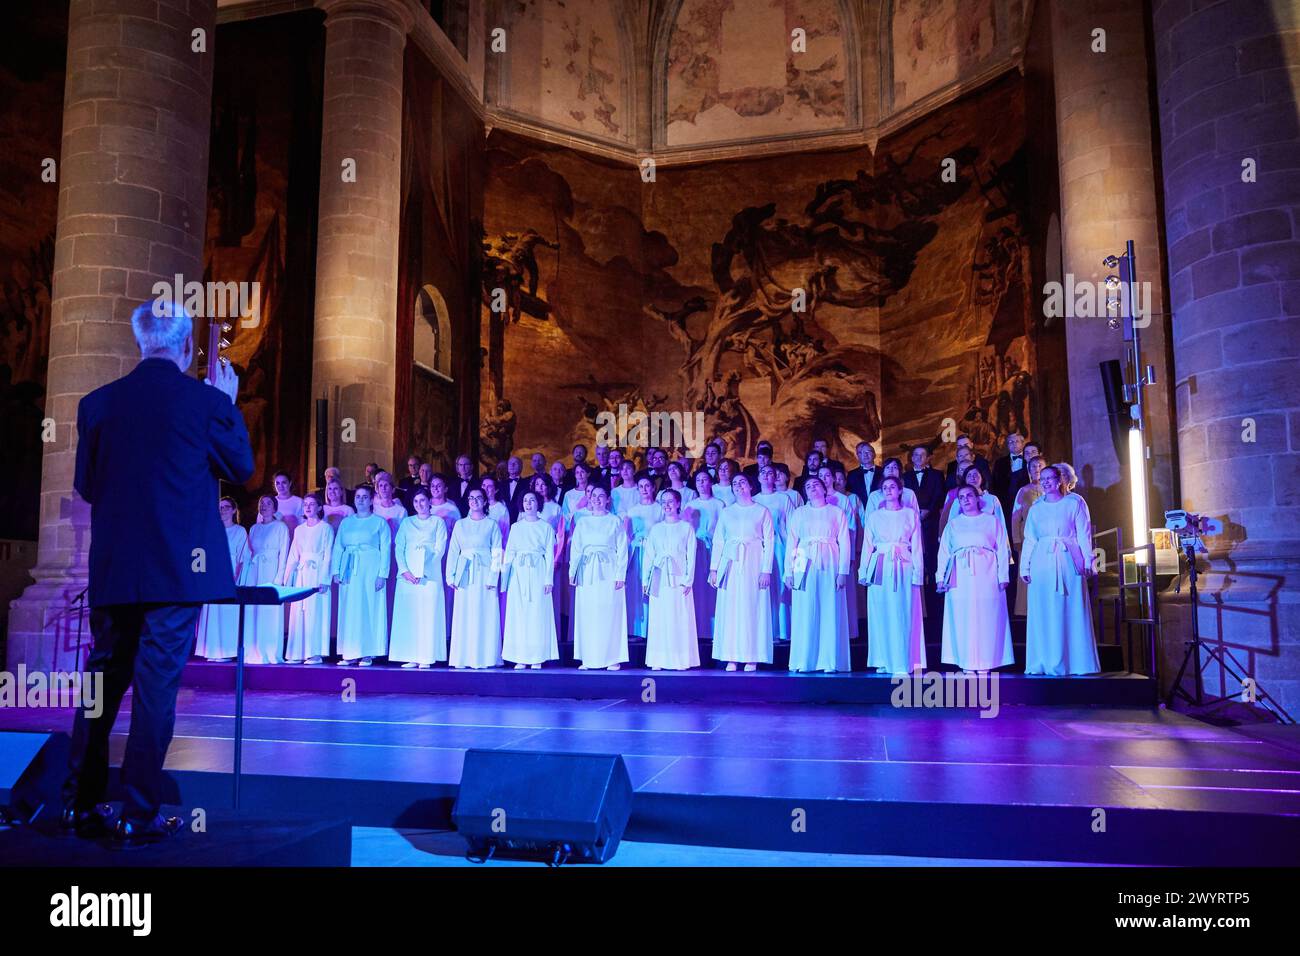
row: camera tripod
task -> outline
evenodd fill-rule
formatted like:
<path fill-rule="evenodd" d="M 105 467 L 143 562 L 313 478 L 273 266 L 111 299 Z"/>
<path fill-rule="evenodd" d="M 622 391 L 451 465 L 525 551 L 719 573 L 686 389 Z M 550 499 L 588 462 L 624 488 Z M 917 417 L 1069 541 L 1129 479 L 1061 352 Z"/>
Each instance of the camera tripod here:
<path fill-rule="evenodd" d="M 1259 703 L 1285 723 L 1295 723 L 1275 700 L 1251 678 L 1244 676 L 1245 669 L 1236 661 L 1231 652 L 1223 643 L 1203 643 L 1199 631 L 1199 608 L 1198 575 L 1195 559 L 1197 539 L 1194 535 L 1180 539 L 1188 564 L 1192 635 L 1190 640 L 1185 642 L 1186 650 L 1183 659 L 1165 700 L 1166 706 L 1170 706 L 1176 696 L 1196 707 L 1214 706 L 1233 700 L 1248 700 L 1244 696 L 1240 698 L 1233 695 L 1206 697 L 1204 689 L 1204 671 L 1213 662 L 1240 684 L 1244 691 L 1249 685 L 1254 693 L 1249 702 Z M 1181 687 L 1184 675 L 1194 663 L 1194 694 L 1190 694 Z"/>

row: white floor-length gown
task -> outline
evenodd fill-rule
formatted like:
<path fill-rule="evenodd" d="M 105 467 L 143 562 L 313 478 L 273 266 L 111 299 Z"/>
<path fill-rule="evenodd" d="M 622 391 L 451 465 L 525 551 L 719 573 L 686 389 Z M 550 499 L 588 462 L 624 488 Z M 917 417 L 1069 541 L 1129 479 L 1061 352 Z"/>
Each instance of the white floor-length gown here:
<path fill-rule="evenodd" d="M 209 660 L 235 657 L 237 652 L 239 606 L 232 604 L 218 604 L 202 606 L 197 629 L 195 655 Z M 225 528 L 232 571 L 242 575 L 242 566 L 248 560 L 248 532 L 237 523 Z"/>
<path fill-rule="evenodd" d="M 1009 543 L 999 510 L 998 515 L 985 512 L 970 517 L 960 512 L 950 518 L 940 538 L 936 566 L 936 580 L 946 583 L 941 655 L 942 661 L 969 671 L 983 671 L 1015 663 L 1006 598 L 999 585 L 1009 581 Z"/>
<path fill-rule="evenodd" d="M 826 504 L 819 506 L 809 504 L 794 511 L 789 522 L 786 562 L 783 572 L 791 577 L 791 621 L 789 670 L 797 672 L 834 672 L 851 670 L 849 627 L 849 595 L 852 584 L 847 580 L 844 589 L 837 588 L 838 575 L 848 576 L 852 559 L 852 548 L 848 519 L 840 508 Z"/>
<path fill-rule="evenodd" d="M 505 547 L 502 580 L 507 599 L 503 636 L 502 658 L 512 663 L 532 665 L 558 659 L 559 654 L 553 595 L 545 593 L 545 586 L 554 582 L 556 538 L 552 525 L 542 517 L 532 521 L 522 517 L 513 525 Z"/>
<path fill-rule="evenodd" d="M 629 541 L 629 561 L 625 586 L 629 636 L 645 637 L 647 633 L 648 596 L 642 585 L 643 556 L 647 533 L 663 518 L 663 509 L 657 502 L 646 505 L 638 503 L 630 507 L 622 517 L 627 521 Z"/>
<path fill-rule="evenodd" d="M 394 497 L 392 505 L 382 506 L 376 498 L 372 506 L 372 511 L 388 522 L 390 534 L 390 555 L 389 572 L 386 588 L 387 611 L 391 634 L 397 575 L 397 568 L 394 551 L 396 533 L 401 523 L 408 515 L 407 509 L 401 501 Z"/>
<path fill-rule="evenodd" d="M 863 513 L 863 502 L 854 494 L 828 491 L 826 501 L 831 505 L 838 507 L 844 514 L 847 520 L 850 537 L 855 544 L 859 539 L 859 534 Z M 863 605 L 864 597 L 859 586 L 854 582 L 847 587 L 847 610 L 849 621 L 849 632 L 851 640 L 857 640 L 860 634 L 859 620 L 863 617 Z"/>
<path fill-rule="evenodd" d="M 1009 529 L 1013 559 L 1018 570 L 1023 560 L 1023 546 L 1025 525 L 1029 509 L 1044 494 L 1036 481 L 1019 488 L 1014 502 Z M 1028 588 L 1022 580 L 1017 587 L 1013 613 L 1019 617 L 1027 617 L 1027 602 Z"/>
<path fill-rule="evenodd" d="M 927 663 L 924 637 L 921 588 L 924 578 L 923 534 L 918 510 L 907 507 L 891 510 L 882 507 L 869 512 L 864 523 L 858 578 L 867 585 L 867 616 L 870 623 L 868 638 L 868 666 L 893 675 L 908 674 L 918 667 L 924 669 Z"/>
<path fill-rule="evenodd" d="M 485 516 L 479 520 L 467 516 L 455 524 L 448 546 L 446 568 L 447 581 L 457 589 L 452 618 L 449 663 L 452 667 L 488 668 L 502 665 L 500 607 L 497 591 L 502 560 L 504 555 L 499 524 L 494 519 Z"/>
<path fill-rule="evenodd" d="M 699 647 L 693 594 L 683 594 L 682 587 L 694 587 L 697 541 L 694 529 L 688 521 L 662 521 L 654 525 L 647 535 L 642 571 L 642 585 L 649 597 L 649 614 L 645 663 L 646 667 L 679 670 L 700 666 Z"/>
<path fill-rule="evenodd" d="M 272 497 L 276 507 L 276 516 L 285 523 L 290 536 L 303 521 L 303 497 L 295 495 L 290 495 L 286 498 L 281 498 L 277 495 Z"/>
<path fill-rule="evenodd" d="M 629 488 L 619 484 L 611 490 L 610 497 L 611 501 L 610 512 L 620 516 L 626 516 L 628 509 L 640 502 L 640 489 L 635 485 Z"/>
<path fill-rule="evenodd" d="M 285 654 L 286 661 L 300 661 L 313 657 L 326 657 L 330 655 L 331 593 L 328 587 L 325 592 L 314 594 L 288 605 L 289 623 Z M 290 585 L 298 587 L 316 587 L 329 584 L 331 558 L 335 532 L 325 520 L 320 520 L 314 526 L 304 521 L 295 530 L 286 565 L 285 579 Z"/>
<path fill-rule="evenodd" d="M 331 575 L 340 577 L 337 646 L 339 656 L 345 660 L 384 656 L 387 652 L 388 619 L 386 588 L 375 589 L 376 579 L 386 579 L 390 568 L 391 536 L 387 520 L 373 513 L 365 516 L 355 514 L 342 519 L 337 533 L 331 561 Z"/>
<path fill-rule="evenodd" d="M 447 539 L 449 543 L 454 526 L 462 517 L 460 510 L 455 503 L 448 501 L 441 504 L 431 504 L 430 509 L 431 515 L 442 519 L 447 533 Z M 449 584 L 444 587 L 444 604 L 448 640 L 450 636 L 451 621 L 454 610 L 454 590 Z M 444 552 L 440 573 L 445 583 L 446 577 L 446 556 Z"/>
<path fill-rule="evenodd" d="M 572 619 L 575 658 L 588 668 L 603 668 L 628 661 L 627 606 L 623 593 L 614 584 L 626 580 L 628 557 L 628 540 L 624 518 L 611 514 L 597 515 L 587 513 L 573 527 L 569 559 L 569 577 L 574 591 L 574 608 Z"/>
<path fill-rule="evenodd" d="M 441 518 L 433 516 L 422 518 L 417 514 L 406 517 L 398 527 L 394 548 L 397 570 L 389 659 L 395 662 L 430 665 L 447 659 L 447 629 L 443 559 L 448 545 L 446 526 Z M 419 583 L 412 583 L 404 577 L 409 572 Z"/>
<path fill-rule="evenodd" d="M 290 531 L 284 520 L 274 517 L 271 521 L 255 523 L 249 531 L 250 556 L 244 567 L 242 586 L 277 585 L 282 581 L 290 547 Z M 254 664 L 282 663 L 286 616 L 285 606 L 279 605 L 253 605 L 245 609 L 245 661 Z"/>
<path fill-rule="evenodd" d="M 551 601 L 557 637 L 562 632 L 564 616 L 566 612 L 564 597 L 567 590 L 567 521 L 560 506 L 550 500 L 542 505 L 539 513 L 541 520 L 545 520 L 552 528 L 557 543 L 555 556 Z"/>
<path fill-rule="evenodd" d="M 698 497 L 683 508 L 682 517 L 693 526 L 696 538 L 695 580 L 692 589 L 696 615 L 696 627 L 700 638 L 708 639 L 712 637 L 716 607 L 716 591 L 708 582 L 714 534 L 720 514 L 725 510 L 725 504 L 714 496 L 707 499 Z"/>
<path fill-rule="evenodd" d="M 1029 577 L 1027 602 L 1026 647 L 1026 674 L 1068 675 L 1098 673 L 1100 666 L 1093 628 L 1088 583 L 1082 572 L 1093 559 L 1090 515 L 1085 501 L 1076 494 L 1067 494 L 1055 503 L 1041 497 L 1029 508 L 1026 519 L 1020 573 Z"/>
<path fill-rule="evenodd" d="M 780 492 L 754 494 L 753 500 L 767 508 L 772 515 L 774 535 L 774 568 L 781 573 L 774 572 L 769 596 L 773 609 L 774 641 L 783 642 L 790 640 L 791 614 L 791 594 L 784 582 L 784 571 L 787 561 L 788 522 L 796 507 L 789 496 Z"/>
<path fill-rule="evenodd" d="M 759 587 L 759 575 L 773 572 L 774 538 L 771 515 L 767 509 L 755 502 L 747 506 L 738 504 L 723 508 L 715 531 L 711 556 L 711 571 L 717 574 L 716 606 L 712 656 L 719 661 L 743 663 L 771 663 L 773 655 L 773 619 L 771 603 Z"/>

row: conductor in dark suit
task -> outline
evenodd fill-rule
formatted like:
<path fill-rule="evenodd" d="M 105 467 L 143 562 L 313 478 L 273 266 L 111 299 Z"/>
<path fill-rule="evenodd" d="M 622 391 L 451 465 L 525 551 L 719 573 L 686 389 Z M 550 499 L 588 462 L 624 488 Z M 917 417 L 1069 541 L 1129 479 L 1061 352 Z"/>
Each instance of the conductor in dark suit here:
<path fill-rule="evenodd" d="M 129 374 L 86 395 L 78 405 L 74 489 L 90 505 L 89 600 L 93 647 L 85 670 L 104 674 L 104 706 L 98 718 L 76 713 L 61 824 L 89 838 L 108 831 L 112 810 L 105 804 L 110 734 L 126 689 L 133 688 L 130 729 L 121 770 L 124 806 L 113 833 L 115 842 L 132 845 L 162 840 L 180 829 L 180 819 L 162 817 L 163 765 L 173 734 L 177 694 L 184 665 L 193 648 L 201 604 L 234 597 L 235 587 L 226 537 L 218 512 L 219 478 L 240 484 L 251 478 L 254 462 L 245 423 L 234 403 L 239 379 L 228 365 L 221 366 L 214 380 L 205 384 L 186 374 L 194 355 L 192 320 L 180 305 L 159 299 L 136 308 L 130 321 L 142 360 Z"/>

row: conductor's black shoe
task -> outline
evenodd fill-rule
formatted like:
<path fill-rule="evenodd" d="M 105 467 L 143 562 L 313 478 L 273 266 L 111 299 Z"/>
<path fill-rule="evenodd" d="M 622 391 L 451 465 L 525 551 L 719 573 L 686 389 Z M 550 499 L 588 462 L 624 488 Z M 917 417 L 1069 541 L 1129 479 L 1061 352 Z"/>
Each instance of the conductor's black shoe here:
<path fill-rule="evenodd" d="M 159 814 L 151 821 L 132 820 L 125 817 L 120 818 L 113 833 L 113 846 L 119 848 L 134 848 L 156 844 L 171 838 L 182 829 L 182 820 L 178 817 L 165 817 Z"/>
<path fill-rule="evenodd" d="M 110 804 L 100 803 L 89 809 L 78 809 L 71 805 L 64 808 L 60 817 L 60 828 L 63 833 L 89 839 L 96 839 L 107 835 L 112 831 L 113 809 Z"/>

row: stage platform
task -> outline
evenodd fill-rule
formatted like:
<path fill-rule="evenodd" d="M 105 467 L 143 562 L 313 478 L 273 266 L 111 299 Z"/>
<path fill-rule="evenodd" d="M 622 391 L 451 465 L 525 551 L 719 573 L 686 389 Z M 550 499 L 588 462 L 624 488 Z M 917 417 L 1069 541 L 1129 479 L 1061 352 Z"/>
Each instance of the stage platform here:
<path fill-rule="evenodd" d="M 247 696 L 244 805 L 248 812 L 346 816 L 358 827 L 447 828 L 467 747 L 623 754 L 636 792 L 627 839 L 648 843 L 918 857 L 1188 865 L 1293 865 L 1300 856 L 1300 743 L 1292 728 L 1269 728 L 1269 735 L 1207 725 L 1182 715 L 1151 708 L 1006 705 L 990 719 L 961 709 L 907 709 L 865 704 L 757 703 L 585 698 L 580 699 L 379 693 L 360 683 L 355 701 L 342 698 L 339 680 L 382 671 L 321 667 L 333 682 L 329 693 L 251 691 Z M 186 688 L 181 693 L 176 736 L 167 761 L 184 807 L 229 807 L 234 700 L 229 692 Z M 0 712 L 4 730 L 63 730 L 71 724 L 67 711 L 9 709 Z M 119 760 L 128 719 L 123 713 L 113 742 Z M 792 824 L 798 814 L 807 822 L 801 833 Z"/>
<path fill-rule="evenodd" d="M 345 677 L 353 679 L 357 693 L 460 695 L 495 697 L 643 700 L 647 692 L 647 680 L 653 680 L 654 696 L 659 701 L 719 701 L 743 703 L 815 703 L 890 704 L 896 686 L 889 676 L 866 670 L 865 645 L 854 645 L 854 672 L 831 674 L 792 674 L 787 671 L 788 645 L 777 647 L 775 664 L 761 666 L 757 672 L 727 672 L 708 656 L 708 645 L 701 646 L 703 667 L 677 672 L 644 670 L 644 642 L 631 642 L 631 661 L 618 671 L 578 671 L 571 655 L 571 645 L 562 645 L 562 661 L 549 663 L 540 670 L 515 671 L 512 665 L 486 670 L 453 670 L 443 663 L 427 670 L 407 669 L 381 661 L 370 667 L 325 665 L 246 665 L 245 678 L 247 689 L 276 692 L 338 692 Z M 1027 676 L 1011 667 L 998 672 L 998 691 L 1001 704 L 1142 707 L 1157 703 L 1157 683 L 1143 675 L 1116 670 L 1080 677 Z M 234 690 L 234 664 L 193 660 L 184 668 L 183 685 L 194 689 Z M 939 665 L 933 672 L 957 674 L 955 668 Z M 929 657 L 938 661 L 937 648 Z"/>

